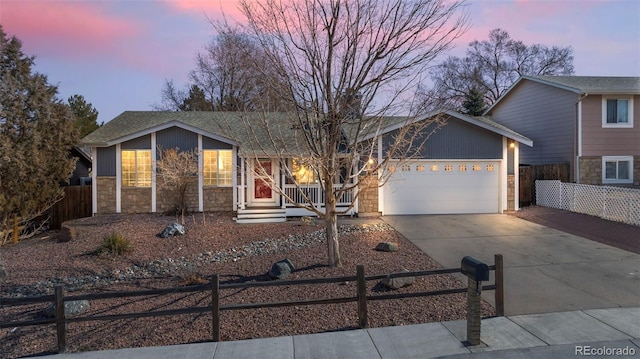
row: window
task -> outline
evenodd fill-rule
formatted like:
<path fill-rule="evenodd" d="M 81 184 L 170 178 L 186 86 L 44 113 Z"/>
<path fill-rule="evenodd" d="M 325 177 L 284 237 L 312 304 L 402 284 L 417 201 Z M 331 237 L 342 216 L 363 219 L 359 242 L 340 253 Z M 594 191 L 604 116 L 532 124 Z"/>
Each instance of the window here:
<path fill-rule="evenodd" d="M 205 186 L 232 186 L 232 181 L 233 170 L 232 167 L 232 150 L 203 150 L 203 182 Z"/>
<path fill-rule="evenodd" d="M 151 150 L 124 150 L 121 152 L 122 176 L 122 185 L 125 187 L 151 187 Z"/>
<path fill-rule="evenodd" d="M 486 165 L 486 171 L 489 172 L 493 172 L 495 169 L 494 165 L 493 165 L 489 164 L 491 165 Z"/>
<path fill-rule="evenodd" d="M 314 184 L 318 183 L 318 179 L 316 173 L 313 169 L 309 164 L 305 164 L 301 159 L 293 159 L 292 162 L 292 168 L 291 166 L 293 176 L 295 180 L 298 184 Z"/>
<path fill-rule="evenodd" d="M 611 156 L 602 158 L 602 169 L 603 183 L 633 183 L 633 156 Z"/>
<path fill-rule="evenodd" d="M 459 172 L 463 172 L 467 171 L 467 166 L 463 164 L 462 164 L 458 166 L 458 170 Z"/>
<path fill-rule="evenodd" d="M 633 127 L 633 97 L 625 98 L 613 98 L 603 97 L 602 110 L 602 127 Z"/>
<path fill-rule="evenodd" d="M 432 165 L 430 168 L 431 171 L 435 172 L 439 171 L 439 166 L 437 165 Z"/>
<path fill-rule="evenodd" d="M 416 165 L 416 171 L 420 172 L 424 172 L 425 170 L 425 166 L 423 165 Z"/>
<path fill-rule="evenodd" d="M 411 166 L 409 165 L 403 165 L 401 168 L 401 170 L 407 172 L 407 171 L 411 171 Z"/>
<path fill-rule="evenodd" d="M 481 171 L 481 166 L 477 164 L 475 164 L 472 166 L 472 170 L 475 171 Z"/>
<path fill-rule="evenodd" d="M 446 172 L 450 172 L 453 171 L 453 166 L 451 165 L 445 165 L 444 167 L 444 171 Z"/>

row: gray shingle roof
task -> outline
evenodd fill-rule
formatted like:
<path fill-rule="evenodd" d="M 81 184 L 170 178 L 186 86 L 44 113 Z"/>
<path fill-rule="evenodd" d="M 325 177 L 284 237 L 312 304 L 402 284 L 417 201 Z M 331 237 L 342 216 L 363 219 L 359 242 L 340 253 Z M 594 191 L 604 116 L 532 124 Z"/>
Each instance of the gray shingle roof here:
<path fill-rule="evenodd" d="M 524 79 L 545 83 L 554 86 L 562 87 L 566 89 L 579 93 L 606 94 L 640 94 L 640 77 L 610 77 L 588 76 L 523 76 Z"/>

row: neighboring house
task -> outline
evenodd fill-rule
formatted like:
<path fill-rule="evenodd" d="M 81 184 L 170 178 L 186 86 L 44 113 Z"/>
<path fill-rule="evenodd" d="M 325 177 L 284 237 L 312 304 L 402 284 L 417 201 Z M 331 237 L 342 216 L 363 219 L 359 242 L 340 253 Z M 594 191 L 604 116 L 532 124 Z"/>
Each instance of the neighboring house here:
<path fill-rule="evenodd" d="M 310 215 L 308 211 L 298 208 L 264 183 L 260 174 L 253 169 L 257 161 L 272 174 L 278 186 L 282 187 L 289 198 L 301 198 L 300 193 L 281 171 L 281 163 L 267 145 L 270 141 L 261 123 L 260 114 L 219 112 L 132 112 L 126 111 L 84 138 L 82 143 L 91 147 L 94 166 L 92 177 L 94 214 L 164 212 L 171 209 L 171 201 L 158 189 L 155 167 L 159 149 L 178 148 L 182 150 L 196 150 L 199 154 L 199 173 L 187 197 L 192 211 L 235 211 L 239 222 L 284 220 L 289 216 Z M 348 206 L 357 197 L 350 213 L 413 214 L 442 213 L 496 213 L 516 209 L 517 177 L 519 142 L 531 146 L 531 140 L 484 117 L 470 117 L 446 110 L 447 123 L 432 135 L 419 158 L 398 167 L 384 187 L 365 190 L 357 196 L 350 192 L 339 201 L 338 208 Z M 289 150 L 284 155 L 298 182 L 305 182 L 304 194 L 321 202 L 322 196 L 318 178 L 304 167 L 306 148 L 295 148 L 302 131 L 288 121 L 286 113 L 269 114 L 269 131 L 282 134 L 290 142 L 281 147 Z M 394 117 L 387 119 L 388 126 L 382 130 L 378 148 L 383 149 L 392 141 L 394 133 L 407 122 L 407 118 Z M 437 114 L 433 113 L 419 117 L 415 121 L 427 120 Z M 247 128 L 245 120 L 257 124 Z M 261 154 L 256 161 L 256 151 Z M 277 149 L 282 158 L 283 152 Z"/>
<path fill-rule="evenodd" d="M 82 149 L 80 147 L 74 146 L 70 151 L 70 155 L 78 159 L 72 176 L 69 180 L 69 185 L 71 186 L 84 185 L 89 183 L 92 163 L 91 157 Z"/>
<path fill-rule="evenodd" d="M 522 76 L 486 113 L 495 121 L 526 135 L 536 143 L 535 147 L 521 149 L 520 163 L 532 165 L 570 162 L 570 180 L 577 183 L 601 185 L 639 185 L 640 177 L 640 77 L 543 76 Z"/>

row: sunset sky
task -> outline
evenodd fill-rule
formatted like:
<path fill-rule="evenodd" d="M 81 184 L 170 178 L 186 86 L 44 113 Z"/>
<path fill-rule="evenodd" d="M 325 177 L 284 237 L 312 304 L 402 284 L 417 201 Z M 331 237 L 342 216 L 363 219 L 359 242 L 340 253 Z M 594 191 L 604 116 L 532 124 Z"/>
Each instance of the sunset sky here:
<path fill-rule="evenodd" d="M 99 111 L 99 122 L 108 121 L 126 110 L 150 110 L 152 104 L 160 102 L 160 92 L 165 79 L 172 79 L 181 87 L 187 83 L 187 74 L 194 66 L 194 57 L 214 34 L 207 18 L 220 19 L 224 14 L 228 19 L 242 21 L 242 16 L 237 8 L 237 0 L 185 1 L 127 0 L 103 1 L 61 0 L 0 0 L 0 23 L 9 36 L 16 36 L 23 42 L 23 52 L 36 56 L 36 71 L 46 74 L 50 83 L 58 85 L 61 99 L 79 93 Z M 528 45 L 536 43 L 547 45 L 572 46 L 574 50 L 574 63 L 576 75 L 590 76 L 640 76 L 640 1 L 634 0 L 602 1 L 594 0 L 468 0 L 471 27 L 448 55 L 463 55 L 470 41 L 487 39 L 490 29 L 503 28 L 514 38 Z"/>

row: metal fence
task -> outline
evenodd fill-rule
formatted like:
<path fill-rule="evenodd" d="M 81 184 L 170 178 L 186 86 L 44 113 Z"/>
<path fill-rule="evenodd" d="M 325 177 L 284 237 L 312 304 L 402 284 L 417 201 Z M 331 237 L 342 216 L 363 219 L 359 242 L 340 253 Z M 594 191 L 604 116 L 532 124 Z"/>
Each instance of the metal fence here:
<path fill-rule="evenodd" d="M 541 206 L 560 209 L 596 216 L 605 219 L 640 226 L 640 190 L 631 188 L 564 183 L 557 180 L 536 180 L 536 203 Z"/>

